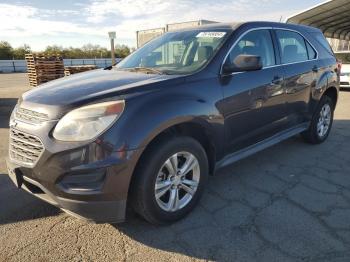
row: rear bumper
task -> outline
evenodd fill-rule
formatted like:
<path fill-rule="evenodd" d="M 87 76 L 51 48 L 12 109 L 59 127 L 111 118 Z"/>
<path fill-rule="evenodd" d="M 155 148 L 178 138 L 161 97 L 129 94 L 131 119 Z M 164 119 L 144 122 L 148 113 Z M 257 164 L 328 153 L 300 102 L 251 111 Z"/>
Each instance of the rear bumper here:
<path fill-rule="evenodd" d="M 341 75 L 340 78 L 340 88 L 350 88 L 350 76 L 346 75 Z"/>
<path fill-rule="evenodd" d="M 343 89 L 350 89 L 350 83 L 348 84 L 340 84 L 340 88 Z"/>

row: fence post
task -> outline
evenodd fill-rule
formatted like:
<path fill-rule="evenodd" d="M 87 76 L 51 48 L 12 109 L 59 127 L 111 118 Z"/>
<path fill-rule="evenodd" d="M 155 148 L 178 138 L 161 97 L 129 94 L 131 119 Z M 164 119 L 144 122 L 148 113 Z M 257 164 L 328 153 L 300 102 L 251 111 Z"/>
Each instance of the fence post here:
<path fill-rule="evenodd" d="M 13 65 L 13 69 L 14 71 L 12 72 L 16 72 L 15 61 L 14 60 L 12 61 Z"/>

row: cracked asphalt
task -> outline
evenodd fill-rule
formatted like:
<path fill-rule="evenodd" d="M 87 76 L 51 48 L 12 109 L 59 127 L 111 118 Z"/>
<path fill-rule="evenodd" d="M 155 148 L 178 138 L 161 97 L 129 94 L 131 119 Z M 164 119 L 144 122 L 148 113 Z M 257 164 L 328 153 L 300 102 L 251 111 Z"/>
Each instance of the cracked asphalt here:
<path fill-rule="evenodd" d="M 0 75 L 0 250 L 0 261 L 195 261 L 199 260 L 230 261 L 337 261 L 350 261 L 350 92 L 341 91 L 332 132 L 327 142 L 321 145 L 313 146 L 306 144 L 298 136 L 241 161 L 223 170 L 216 176 L 210 178 L 207 189 L 198 207 L 187 217 L 179 222 L 169 226 L 156 227 L 151 225 L 129 212 L 127 222 L 115 225 L 105 224 L 91 224 L 68 215 L 32 196 L 15 188 L 7 176 L 4 160 L 7 150 L 8 117 L 10 110 L 20 93 L 27 89 L 25 74 Z"/>

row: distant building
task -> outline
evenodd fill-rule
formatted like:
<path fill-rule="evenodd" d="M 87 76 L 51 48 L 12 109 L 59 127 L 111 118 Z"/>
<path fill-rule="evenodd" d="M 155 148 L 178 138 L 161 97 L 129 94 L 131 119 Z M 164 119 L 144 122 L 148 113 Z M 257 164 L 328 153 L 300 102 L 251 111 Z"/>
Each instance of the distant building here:
<path fill-rule="evenodd" d="M 149 29 L 145 30 L 141 30 L 136 32 L 137 42 L 137 48 L 141 47 L 142 46 L 153 39 L 165 33 L 165 28 L 163 27 L 161 28 Z"/>
<path fill-rule="evenodd" d="M 176 23 L 168 24 L 164 27 L 151 29 L 137 31 L 136 33 L 137 41 L 137 48 L 141 47 L 142 46 L 151 40 L 165 33 L 165 32 L 169 32 L 179 30 L 186 28 L 189 28 L 207 24 L 218 23 L 214 21 L 204 20 L 198 20 L 196 21 L 192 21 Z"/>
<path fill-rule="evenodd" d="M 332 38 L 327 38 L 334 52 L 350 52 L 350 41 L 348 40 L 343 40 Z"/>

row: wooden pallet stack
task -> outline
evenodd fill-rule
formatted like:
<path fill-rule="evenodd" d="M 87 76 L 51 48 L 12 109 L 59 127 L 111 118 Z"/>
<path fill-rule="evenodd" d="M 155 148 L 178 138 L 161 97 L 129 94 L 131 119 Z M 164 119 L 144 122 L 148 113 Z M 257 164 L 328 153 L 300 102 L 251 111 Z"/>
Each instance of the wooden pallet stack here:
<path fill-rule="evenodd" d="M 39 85 L 55 79 L 60 78 L 64 76 L 64 66 L 63 59 L 60 55 L 55 55 L 49 56 L 37 54 L 36 55 L 32 54 L 25 54 L 25 58 L 27 65 L 27 71 L 28 73 L 30 86 L 35 87 Z"/>
<path fill-rule="evenodd" d="M 79 73 L 96 69 L 98 67 L 95 65 L 78 65 L 76 66 L 66 66 L 64 71 L 65 75 L 66 76 L 70 76 L 68 75 Z"/>

